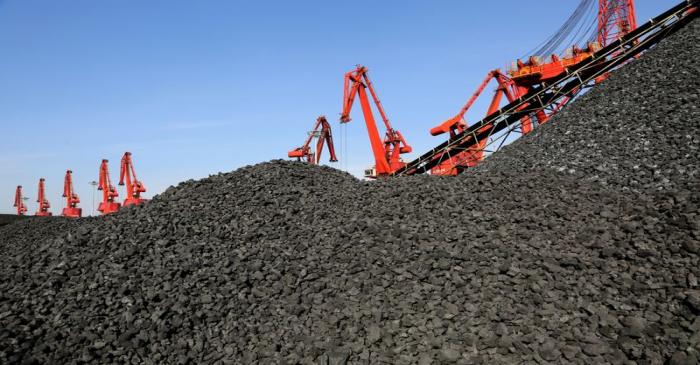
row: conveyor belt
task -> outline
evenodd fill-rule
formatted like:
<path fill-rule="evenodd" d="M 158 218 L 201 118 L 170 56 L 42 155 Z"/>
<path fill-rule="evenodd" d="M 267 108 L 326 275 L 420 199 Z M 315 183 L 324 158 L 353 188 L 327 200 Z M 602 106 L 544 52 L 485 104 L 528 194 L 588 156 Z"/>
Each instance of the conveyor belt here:
<path fill-rule="evenodd" d="M 499 133 L 511 131 L 519 127 L 522 118 L 540 110 L 554 110 L 563 101 L 570 98 L 583 89 L 594 86 L 595 79 L 602 76 L 653 46 L 663 39 L 676 32 L 700 14 L 698 7 L 699 0 L 688 0 L 679 4 L 596 52 L 589 58 L 569 68 L 552 82 L 543 85 L 472 125 L 465 131 L 453 137 L 395 171 L 391 176 L 419 174 L 427 172 L 433 167 L 468 149 L 473 148 L 478 142 L 484 140 L 497 141 Z"/>

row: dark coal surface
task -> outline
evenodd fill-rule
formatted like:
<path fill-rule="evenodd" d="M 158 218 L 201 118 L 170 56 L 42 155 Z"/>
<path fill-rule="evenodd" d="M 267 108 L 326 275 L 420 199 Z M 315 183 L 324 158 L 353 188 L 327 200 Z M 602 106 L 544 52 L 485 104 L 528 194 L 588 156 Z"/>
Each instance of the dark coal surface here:
<path fill-rule="evenodd" d="M 505 148 L 508 152 L 495 155 L 478 168 L 523 170 L 534 167 L 551 168 L 591 181 L 624 189 L 641 190 L 691 190 L 700 178 L 700 85 L 700 22 L 694 21 L 676 35 L 612 76 L 592 92 L 588 93 L 557 115 L 552 122 L 539 128 L 528 138 L 523 138 Z"/>
<path fill-rule="evenodd" d="M 11 223 L 16 221 L 17 220 L 22 219 L 28 217 L 26 216 L 21 216 L 6 214 L 0 214 L 0 226 L 3 226 Z"/>
<path fill-rule="evenodd" d="M 293 162 L 272 161 L 172 187 L 146 204 L 99 219 L 22 221 L 0 228 L 0 363 L 257 363 L 320 364 L 375 363 L 408 364 L 455 363 L 696 364 L 700 347 L 700 218 L 700 190 L 693 175 L 667 175 L 669 181 L 637 178 L 635 185 L 622 168 L 591 173 L 597 157 L 618 153 L 618 166 L 627 166 L 626 158 L 648 159 L 642 152 L 626 156 L 618 149 L 636 146 L 635 136 L 611 130 L 611 137 L 585 160 L 567 152 L 565 144 L 551 150 L 541 140 L 563 128 L 576 134 L 588 130 L 580 126 L 592 122 L 583 105 L 624 84 L 626 94 L 637 95 L 653 83 L 685 69 L 648 60 L 665 57 L 698 36 L 697 22 L 586 95 L 548 126 L 507 149 L 480 168 L 456 178 L 414 177 L 367 183 L 336 170 Z M 632 129 L 662 122 L 656 119 L 629 119 L 632 112 L 618 114 L 615 121 Z M 693 123 L 685 123 L 691 148 L 698 135 Z M 687 84 L 676 84 L 662 92 L 685 95 Z M 695 160 L 679 158 L 663 160 L 675 168 Z M 546 151 L 523 168 L 522 160 L 540 150 Z M 693 57 L 680 57 L 676 64 L 696 65 Z M 563 118 L 579 107 L 581 118 Z M 578 172 L 558 171 L 560 166 L 575 166 Z M 640 73 L 630 84 L 627 73 Z M 676 146 L 674 138 L 657 139 Z M 676 113 L 676 120 L 685 120 L 686 114 Z M 621 102 L 618 96 L 604 103 Z"/>

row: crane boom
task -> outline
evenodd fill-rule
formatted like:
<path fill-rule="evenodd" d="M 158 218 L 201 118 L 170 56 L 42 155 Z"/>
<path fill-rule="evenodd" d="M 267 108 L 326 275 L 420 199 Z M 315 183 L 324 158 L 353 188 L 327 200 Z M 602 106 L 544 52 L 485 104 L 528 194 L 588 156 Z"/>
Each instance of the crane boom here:
<path fill-rule="evenodd" d="M 24 203 L 24 199 L 22 195 L 22 187 L 23 186 L 19 185 L 16 188 L 15 197 L 13 207 L 17 207 L 17 215 L 19 216 L 23 216 L 27 212 L 27 208 L 25 204 Z"/>
<path fill-rule="evenodd" d="M 66 198 L 66 205 L 62 211 L 62 215 L 66 217 L 72 217 L 74 218 L 82 216 L 82 209 L 77 206 L 80 202 L 79 196 L 74 192 L 72 178 L 72 170 L 67 170 L 65 175 L 64 182 L 64 186 L 63 197 Z"/>
<path fill-rule="evenodd" d="M 125 152 L 121 161 L 119 185 L 126 185 L 126 197 L 123 203 L 124 206 L 134 205 L 138 205 L 144 202 L 146 200 L 141 198 L 141 193 L 146 192 L 146 188 L 141 181 L 137 179 L 133 163 L 130 152 Z"/>
<path fill-rule="evenodd" d="M 99 175 L 99 181 L 98 190 L 103 192 L 102 200 L 98 207 L 98 211 L 105 215 L 118 211 L 121 205 L 114 200 L 118 197 L 118 193 L 116 189 L 112 184 L 109 176 L 108 163 L 108 159 L 103 159 L 100 166 Z"/>
<path fill-rule="evenodd" d="M 344 79 L 343 108 L 340 119 L 341 123 L 347 123 L 351 121 L 350 114 L 356 96 L 359 97 L 375 161 L 375 166 L 365 172 L 365 177 L 374 178 L 388 176 L 394 171 L 404 166 L 404 162 L 400 159 L 400 154 L 409 153 L 413 150 L 407 143 L 401 133 L 393 128 L 388 118 L 368 76 L 366 67 L 358 65 L 355 70 L 346 73 Z M 367 93 L 368 89 L 371 96 L 384 124 L 386 131 L 384 139 L 381 139 Z"/>

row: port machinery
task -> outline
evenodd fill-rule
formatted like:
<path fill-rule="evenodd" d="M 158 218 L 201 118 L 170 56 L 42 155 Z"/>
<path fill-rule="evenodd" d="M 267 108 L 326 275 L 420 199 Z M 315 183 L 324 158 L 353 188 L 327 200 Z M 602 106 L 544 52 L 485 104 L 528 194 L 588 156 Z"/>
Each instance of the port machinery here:
<path fill-rule="evenodd" d="M 145 185 L 137 178 L 132 158 L 131 152 L 125 152 L 121 160 L 120 171 L 120 179 L 118 185 L 125 186 L 126 192 L 126 196 L 123 202 L 124 207 L 131 205 L 140 205 L 146 200 L 141 197 L 141 193 L 147 192 L 146 191 Z M 109 183 L 108 174 L 105 176 L 107 177 L 106 181 Z"/>
<path fill-rule="evenodd" d="M 431 135 L 436 136 L 447 132 L 452 138 L 458 133 L 464 132 L 467 126 L 465 115 L 491 82 L 495 81 L 497 86 L 485 115 L 490 115 L 500 108 L 503 96 L 509 104 L 535 89 L 553 81 L 569 68 L 591 57 L 595 52 L 617 39 L 636 29 L 636 14 L 633 0 L 582 0 L 567 21 L 541 47 L 528 53 L 538 55 L 550 55 L 546 57 L 538 56 L 529 56 L 524 60 L 518 59 L 503 73 L 499 68 L 489 72 L 484 80 L 458 114 L 430 130 Z M 465 169 L 477 165 L 485 156 L 487 141 L 483 140 L 467 150 L 448 159 L 433 167 L 430 172 L 435 175 L 456 175 Z M 522 134 L 529 134 L 535 125 L 540 125 L 545 123 L 575 97 L 578 92 L 585 89 L 580 88 L 571 93 L 570 97 L 560 100 L 556 106 L 547 110 L 540 110 L 523 116 L 519 127 L 516 131 Z M 589 35 L 589 31 L 581 31 L 587 27 L 592 29 L 595 24 L 595 32 Z M 597 77 L 596 82 L 602 82 L 608 74 Z M 576 45 L 587 40 L 585 47 L 581 48 Z M 595 14 L 590 25 L 588 18 L 590 14 Z M 560 46 L 574 44 L 562 51 Z M 522 109 L 527 109 L 523 104 Z"/>
<path fill-rule="evenodd" d="M 38 204 L 38 209 L 34 216 L 47 217 L 52 216 L 52 214 L 49 210 L 50 208 L 50 204 L 46 197 L 45 188 L 45 179 L 40 177 L 38 185 L 38 197 L 36 201 Z"/>
<path fill-rule="evenodd" d="M 322 115 L 317 118 L 314 128 L 310 131 L 304 144 L 288 152 L 288 157 L 295 158 L 299 161 L 303 161 L 317 166 L 320 162 L 324 145 L 327 145 L 329 152 L 329 162 L 338 162 L 336 154 L 330 125 L 325 116 Z M 310 146 L 314 139 L 316 139 L 316 148 L 313 153 Z"/>
<path fill-rule="evenodd" d="M 116 199 L 119 195 L 117 189 L 112 185 L 109 173 L 108 163 L 108 159 L 102 159 L 99 170 L 99 181 L 97 189 L 102 191 L 102 201 L 99 203 L 98 210 L 102 215 L 110 214 L 116 212 L 121 208 L 121 204 L 116 201 Z"/>
<path fill-rule="evenodd" d="M 356 69 L 346 73 L 344 80 L 343 109 L 340 120 L 342 124 L 350 122 L 350 113 L 356 96 L 360 101 L 375 162 L 373 167 L 365 171 L 365 178 L 376 178 L 419 173 L 453 176 L 481 162 L 487 154 L 495 152 L 519 134 L 529 134 L 535 127 L 545 123 L 583 91 L 605 80 L 613 69 L 621 66 L 685 24 L 697 14 L 697 0 L 687 0 L 649 21 L 641 27 L 637 26 L 634 0 L 581 0 L 575 11 L 560 29 L 537 49 L 526 54 L 532 55 L 517 60 L 504 71 L 497 69 L 491 70 L 458 114 L 429 130 L 432 135 L 448 134 L 448 140 L 407 164 L 400 156 L 413 150 L 400 132 L 392 127 L 370 81 L 365 67 L 358 65 Z M 483 120 L 469 125 L 464 116 L 494 79 L 497 86 Z M 289 152 L 289 157 L 313 163 L 320 162 L 309 149 L 309 139 L 305 145 Z M 384 123 L 386 131 L 383 140 L 380 136 L 372 109 L 372 100 Z M 586 45 L 578 47 L 584 39 Z M 507 104 L 502 107 L 503 99 Z"/>
<path fill-rule="evenodd" d="M 125 185 L 126 196 L 122 204 L 116 201 L 119 195 L 117 189 L 111 182 L 107 159 L 102 159 L 99 170 L 99 183 L 95 182 L 98 190 L 102 191 L 102 198 L 97 210 L 104 215 L 119 211 L 123 207 L 142 204 L 147 200 L 141 197 L 142 193 L 146 192 L 146 188 L 142 181 L 137 178 L 131 152 L 125 152 L 121 160 L 119 185 Z M 65 205 L 61 215 L 65 217 L 77 218 L 82 216 L 82 208 L 79 207 L 80 199 L 73 186 L 73 171 L 69 169 L 65 172 L 63 193 L 62 197 L 65 198 Z M 35 216 L 51 216 L 50 204 L 46 197 L 45 188 L 45 178 L 40 178 L 38 186 L 38 209 Z M 15 199 L 13 205 L 16 209 L 17 215 L 25 215 L 27 209 L 22 192 L 22 186 L 17 185 L 15 192 Z"/>
<path fill-rule="evenodd" d="M 16 188 L 15 193 L 15 197 L 13 207 L 17 208 L 16 209 L 17 215 L 22 216 L 24 216 L 27 211 L 27 207 L 24 203 L 24 198 L 22 192 L 22 187 L 23 186 L 19 185 Z"/>
<path fill-rule="evenodd" d="M 67 170 L 64 179 L 64 191 L 62 196 L 66 199 L 66 205 L 62 211 L 62 215 L 65 217 L 77 218 L 82 216 L 82 208 L 78 207 L 80 200 L 78 194 L 75 192 L 73 187 L 72 170 Z"/>
<path fill-rule="evenodd" d="M 634 29 L 622 33 L 608 33 L 606 37 L 618 37 L 614 39 L 605 39 L 599 47 L 591 47 L 582 53 L 585 57 L 561 68 L 559 72 L 552 72 L 548 75 L 537 68 L 547 65 L 520 63 L 513 76 L 528 75 L 527 79 L 533 79 L 533 70 L 539 74 L 537 83 L 530 87 L 521 89 L 519 94 L 512 95 L 507 105 L 492 111 L 484 118 L 468 127 L 454 118 L 433 129 L 440 128 L 445 132 L 450 132 L 449 139 L 410 162 L 392 172 L 390 176 L 409 175 L 427 173 L 442 168 L 446 175 L 455 175 L 474 164 L 477 159 L 483 158 L 483 153 L 497 151 L 506 141 L 511 133 L 528 133 L 531 129 L 533 115 L 539 124 L 545 123 L 549 118 L 582 91 L 594 86 L 611 72 L 683 27 L 698 15 L 698 0 L 686 0 Z M 466 160 L 466 166 L 456 167 L 449 171 L 444 164 L 455 164 Z"/>
<path fill-rule="evenodd" d="M 340 118 L 340 123 L 348 123 L 352 120 L 350 116 L 355 99 L 359 99 L 370 143 L 375 160 L 375 165 L 371 168 L 365 170 L 365 177 L 373 179 L 390 176 L 393 171 L 402 168 L 405 164 L 400 155 L 412 152 L 412 148 L 398 130 L 393 128 L 374 87 L 368 75 L 368 68 L 358 64 L 355 69 L 346 73 L 344 77 L 343 98 L 343 107 Z M 383 122 L 385 129 L 385 137 L 381 139 L 370 101 L 370 97 Z"/>

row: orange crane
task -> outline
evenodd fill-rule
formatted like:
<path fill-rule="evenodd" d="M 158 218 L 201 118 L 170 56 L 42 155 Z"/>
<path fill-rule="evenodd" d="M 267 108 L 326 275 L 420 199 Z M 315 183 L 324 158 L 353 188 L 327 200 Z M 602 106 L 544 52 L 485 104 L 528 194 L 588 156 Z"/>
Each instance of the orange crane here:
<path fill-rule="evenodd" d="M 130 152 L 125 152 L 121 161 L 120 176 L 119 185 L 126 185 L 126 197 L 123 203 L 123 206 L 138 205 L 144 202 L 146 200 L 141 198 L 140 194 L 146 192 L 146 188 L 140 180 L 138 180 L 135 172 L 133 163 Z"/>
<path fill-rule="evenodd" d="M 559 56 L 553 53 L 570 32 L 575 31 L 588 10 L 593 11 L 594 0 L 582 0 L 574 14 L 535 54 L 549 54 L 546 61 L 541 56 L 529 56 L 526 61 L 517 60 L 506 75 L 497 69 L 490 72 L 474 94 L 456 116 L 429 130 L 433 136 L 449 132 L 451 138 L 467 129 L 467 124 L 464 118 L 465 114 L 492 80 L 496 80 L 497 88 L 485 115 L 488 116 L 500 109 L 502 96 L 506 96 L 507 102 L 511 103 L 530 93 L 542 88 L 561 77 L 570 68 L 592 58 L 597 51 L 637 28 L 634 4 L 634 0 L 598 0 L 597 14 L 596 18 L 597 30 L 595 39 L 588 42 L 585 48 L 580 48 L 575 45 L 566 49 L 565 56 Z M 484 156 L 487 139 L 476 143 L 468 149 L 450 156 L 432 168 L 431 173 L 437 175 L 456 175 L 465 169 L 476 165 Z M 517 111 L 523 111 L 519 124 L 519 131 L 523 134 L 531 133 L 535 120 L 539 126 L 545 123 L 571 100 L 582 88 L 578 88 L 547 110 L 535 108 L 524 102 Z M 608 74 L 596 78 L 596 82 L 601 82 Z M 487 126 L 477 131 L 481 133 L 489 130 Z M 532 109 L 532 112 L 524 112 Z"/>
<path fill-rule="evenodd" d="M 304 161 L 311 164 L 318 165 L 320 161 L 324 144 L 327 144 L 330 156 L 329 162 L 337 162 L 338 160 L 336 156 L 332 137 L 330 125 L 325 116 L 319 116 L 316 121 L 315 125 L 305 142 L 302 146 L 288 152 L 288 157 L 293 158 L 297 158 L 298 161 Z M 317 139 L 315 152 L 311 152 L 310 144 L 315 137 Z"/>
<path fill-rule="evenodd" d="M 598 13 L 598 35 L 597 40 L 600 46 L 604 47 L 621 37 L 636 29 L 637 28 L 636 15 L 634 0 L 599 0 Z"/>
<path fill-rule="evenodd" d="M 48 216 L 52 216 L 52 212 L 49 212 L 50 205 L 48 201 L 45 196 L 45 179 L 40 177 L 38 185 L 38 197 L 37 201 L 39 205 L 38 209 L 35 215 L 44 217 Z"/>
<path fill-rule="evenodd" d="M 400 155 L 413 151 L 400 132 L 392 127 L 379 100 L 367 73 L 368 69 L 358 64 L 355 70 L 346 73 L 344 79 L 343 109 L 340 119 L 341 123 L 347 123 L 351 121 L 350 114 L 356 95 L 359 97 L 371 146 L 375 160 L 375 164 L 371 169 L 365 170 L 365 176 L 369 178 L 383 177 L 388 176 L 405 165 Z M 386 128 L 385 136 L 383 141 L 380 137 L 367 92 L 368 89 L 370 94 Z"/>
<path fill-rule="evenodd" d="M 482 93 L 490 82 L 495 80 L 497 84 L 497 88 L 487 110 L 486 115 L 488 116 L 499 109 L 503 95 L 510 104 L 519 97 L 520 92 L 512 80 L 505 75 L 500 70 L 496 69 L 488 73 L 486 77 L 457 115 L 434 127 L 430 131 L 431 135 L 436 136 L 448 132 L 451 138 L 457 134 L 465 131 L 467 127 L 464 117 L 467 112 Z M 432 168 L 430 172 L 434 175 L 449 176 L 457 175 L 466 168 L 473 167 L 484 158 L 484 148 L 487 141 L 480 141 L 473 147 L 460 153 Z M 523 119 L 523 128 L 529 127 L 530 123 L 529 116 Z"/>
<path fill-rule="evenodd" d="M 116 189 L 112 184 L 109 176 L 108 163 L 108 159 L 103 159 L 100 166 L 99 175 L 99 181 L 98 190 L 103 191 L 103 198 L 98 207 L 98 211 L 104 215 L 116 212 L 118 211 L 121 205 L 114 199 L 118 197 L 118 193 Z"/>
<path fill-rule="evenodd" d="M 529 90 L 523 95 L 477 122 L 456 133 L 447 140 L 411 161 L 407 162 L 405 166 L 391 174 L 392 176 L 422 174 L 430 171 L 436 166 L 465 152 L 472 152 L 475 147 L 484 141 L 488 141 L 487 147 L 499 141 L 502 146 L 510 133 L 521 128 L 524 117 L 537 117 L 538 112 L 554 113 L 583 90 L 594 87 L 599 79 L 606 76 L 609 72 L 623 66 L 628 62 L 654 46 L 667 37 L 681 29 L 700 15 L 698 8 L 700 0 L 686 0 L 641 25 L 596 51 L 589 57 L 564 69 L 558 76 L 544 76 L 548 81 Z M 592 5 L 592 0 L 584 0 L 581 4 Z M 633 15 L 629 9 L 624 14 Z M 615 5 L 621 5 L 620 0 Z"/>
<path fill-rule="evenodd" d="M 66 198 L 66 207 L 63 208 L 62 213 L 63 217 L 70 217 L 74 218 L 82 216 L 82 209 L 77 206 L 80 202 L 79 196 L 74 192 L 72 180 L 72 170 L 67 170 L 65 175 L 64 182 L 64 188 L 63 197 Z"/>
<path fill-rule="evenodd" d="M 558 31 L 556 36 L 552 38 L 542 47 L 534 52 L 549 57 L 531 56 L 525 62 L 517 60 L 514 67 L 508 72 L 513 81 L 518 87 L 522 96 L 533 89 L 551 81 L 563 73 L 569 68 L 591 58 L 595 52 L 624 36 L 637 28 L 634 0 L 598 0 L 596 20 L 597 28 L 593 39 L 589 39 L 585 48 L 581 49 L 575 44 L 568 48 L 562 58 L 553 52 L 564 38 L 561 33 L 571 32 L 576 22 L 580 20 L 586 7 L 594 4 L 595 0 L 583 0 L 572 17 Z M 542 116 L 537 118 L 540 123 L 546 122 L 547 116 Z M 603 81 L 600 77 L 597 82 Z"/>
<path fill-rule="evenodd" d="M 16 188 L 14 204 L 15 205 L 12 206 L 17 208 L 17 215 L 22 216 L 27 212 L 27 209 L 24 203 L 22 193 L 22 186 L 18 185 Z"/>

